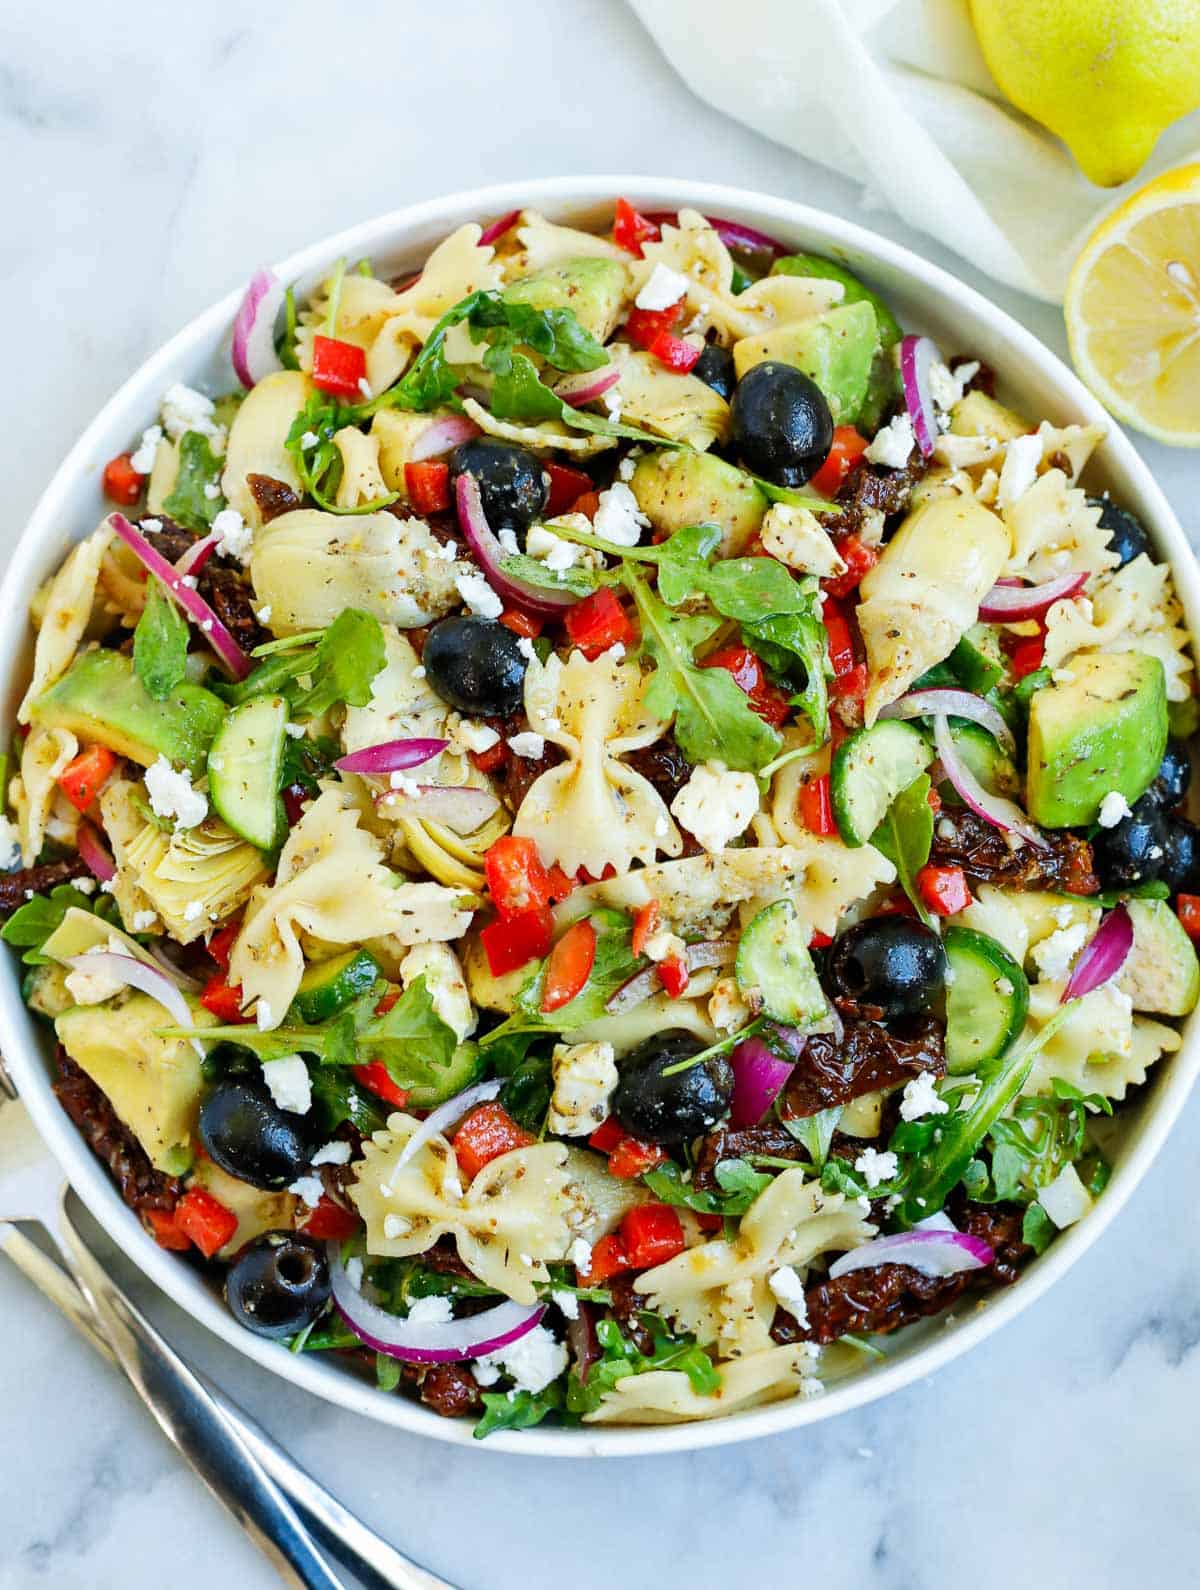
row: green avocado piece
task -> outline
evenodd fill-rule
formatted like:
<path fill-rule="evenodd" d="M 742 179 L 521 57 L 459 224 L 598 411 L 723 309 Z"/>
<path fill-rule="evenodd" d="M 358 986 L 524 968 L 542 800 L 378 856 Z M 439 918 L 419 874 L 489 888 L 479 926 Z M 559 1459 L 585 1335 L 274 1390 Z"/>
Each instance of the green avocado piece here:
<path fill-rule="evenodd" d="M 1117 988 L 1130 997 L 1136 1010 L 1169 1016 L 1186 1016 L 1194 1009 L 1200 996 L 1200 965 L 1194 945 L 1168 903 L 1160 900 L 1130 899 L 1126 903 L 1134 928 L 1134 940 L 1129 954 L 1118 975 Z"/>
<path fill-rule="evenodd" d="M 781 258 L 773 265 L 771 274 L 795 275 L 839 282 L 844 288 L 843 305 L 865 302 L 870 304 L 876 315 L 880 346 L 873 361 L 866 395 L 859 416 L 859 423 L 868 434 L 876 430 L 885 412 L 901 394 L 898 366 L 891 351 L 902 338 L 902 327 L 885 301 L 842 265 L 815 255 L 800 254 Z"/>
<path fill-rule="evenodd" d="M 739 341 L 734 348 L 735 368 L 740 381 L 751 367 L 771 359 L 798 367 L 816 383 L 828 401 L 835 424 L 852 424 L 859 416 L 866 398 L 874 359 L 881 345 L 873 306 L 865 302 L 839 306 L 809 319 Z"/>
<path fill-rule="evenodd" d="M 948 660 L 951 668 L 966 689 L 973 693 L 986 696 L 1007 674 L 1007 663 L 1000 644 L 998 628 L 990 624 L 976 623 L 962 636 Z"/>
<path fill-rule="evenodd" d="M 1127 652 L 1080 655 L 1072 659 L 1068 670 L 1074 678 L 1042 688 L 1030 700 L 1026 807 L 1034 821 L 1049 829 L 1095 823 L 1104 795 L 1116 790 L 1131 805 L 1146 791 L 1156 774 L 1166 746 L 1168 731 L 1164 670 L 1158 657 Z"/>
<path fill-rule="evenodd" d="M 157 1037 L 157 1029 L 169 1025 L 171 1019 L 158 1001 L 135 993 L 119 1005 L 75 1006 L 54 1019 L 57 1036 L 71 1058 L 85 1071 L 108 1098 L 121 1121 L 137 1138 L 156 1169 L 178 1175 L 189 1161 L 203 1085 L 201 1059 L 190 1041 Z M 196 1026 L 210 1026 L 216 1020 L 200 1006 L 191 1010 L 191 1019 Z"/>
<path fill-rule="evenodd" d="M 703 523 L 717 524 L 723 531 L 722 555 L 739 555 L 760 528 L 769 505 L 767 496 L 750 477 L 732 465 L 711 454 L 682 449 L 648 453 L 639 460 L 630 484 L 639 506 L 657 530 L 672 534 L 681 528 Z"/>
<path fill-rule="evenodd" d="M 602 344 L 612 335 L 623 306 L 627 277 L 626 267 L 619 261 L 601 258 L 580 258 L 547 268 L 516 281 L 504 289 L 503 297 L 507 302 L 525 304 L 539 310 L 568 309 L 591 335 Z"/>
<path fill-rule="evenodd" d="M 67 673 L 32 704 L 31 719 L 37 725 L 67 729 L 84 742 L 99 743 L 146 767 L 160 756 L 197 774 L 204 770 L 207 751 L 225 715 L 226 707 L 214 694 L 190 682 L 181 683 L 164 701 L 153 700 L 137 676 L 132 659 L 115 651 L 98 649 L 80 655 Z"/>

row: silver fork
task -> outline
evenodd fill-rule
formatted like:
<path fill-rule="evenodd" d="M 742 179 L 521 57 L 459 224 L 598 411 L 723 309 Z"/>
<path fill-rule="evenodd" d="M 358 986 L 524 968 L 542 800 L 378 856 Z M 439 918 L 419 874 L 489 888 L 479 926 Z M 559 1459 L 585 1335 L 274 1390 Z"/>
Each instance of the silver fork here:
<path fill-rule="evenodd" d="M 321 1590 L 345 1590 L 316 1550 L 309 1529 L 372 1590 L 454 1590 L 448 1584 L 417 1566 L 368 1528 L 287 1455 L 253 1419 L 187 1364 L 97 1262 L 77 1225 L 60 1170 L 39 1143 L 21 1105 L 5 1103 L 0 1112 L 0 1248 L 57 1305 L 95 1347 L 122 1369 L 165 1433 L 279 1571 L 285 1583 Z M 40 1223 L 61 1255 L 66 1271 L 16 1228 L 16 1220 Z M 0 1087 L 13 1100 L 17 1096 L 0 1059 Z"/>

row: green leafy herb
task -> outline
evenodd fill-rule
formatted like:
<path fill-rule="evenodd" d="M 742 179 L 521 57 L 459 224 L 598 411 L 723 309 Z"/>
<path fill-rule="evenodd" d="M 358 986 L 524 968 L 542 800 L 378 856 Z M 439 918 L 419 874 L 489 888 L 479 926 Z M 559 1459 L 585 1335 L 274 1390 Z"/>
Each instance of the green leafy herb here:
<path fill-rule="evenodd" d="M 311 686 L 296 695 L 291 704 L 292 717 L 299 719 L 317 717 L 337 704 L 364 708 L 370 701 L 372 681 L 385 665 L 386 653 L 382 627 L 376 617 L 351 607 L 342 612 L 327 629 L 310 658 L 310 665 L 302 670 L 313 677 Z"/>
<path fill-rule="evenodd" d="M 299 1053 L 316 1057 L 323 1065 L 352 1066 L 358 1063 L 353 1016 L 350 1012 L 344 1012 L 330 1021 L 314 1026 L 298 1023 L 283 1025 L 269 1031 L 262 1031 L 248 1023 L 198 1028 L 171 1026 L 158 1029 L 157 1036 L 173 1038 L 195 1038 L 205 1043 L 230 1043 L 251 1051 L 264 1063 Z"/>
<path fill-rule="evenodd" d="M 338 743 L 327 737 L 307 738 L 298 739 L 286 736 L 281 762 L 279 784 L 281 790 L 296 786 L 302 787 L 311 799 L 319 794 L 319 780 L 328 775 L 334 763 L 342 754 Z"/>
<path fill-rule="evenodd" d="M 414 1302 L 430 1296 L 443 1296 L 451 1299 L 496 1297 L 495 1289 L 471 1277 L 439 1272 L 427 1266 L 416 1256 L 371 1261 L 368 1273 L 369 1283 L 381 1306 L 390 1312 L 399 1315 L 406 1315 Z"/>
<path fill-rule="evenodd" d="M 1029 1205 L 1024 1214 L 1022 1222 L 1022 1240 L 1040 1254 L 1047 1248 L 1058 1230 L 1040 1203 L 1034 1202 Z"/>
<path fill-rule="evenodd" d="M 387 1354 L 376 1352 L 375 1361 L 376 1384 L 378 1389 L 385 1392 L 392 1392 L 398 1387 L 401 1377 L 401 1365 L 399 1361 Z"/>
<path fill-rule="evenodd" d="M 927 800 L 931 786 L 928 774 L 923 773 L 896 797 L 870 841 L 895 867 L 902 887 L 923 921 L 929 925 L 931 918 L 917 888 L 916 875 L 928 861 L 931 851 L 934 825 L 933 812 Z"/>
<path fill-rule="evenodd" d="M 69 884 L 59 884 L 47 895 L 35 895 L 16 909 L 0 929 L 0 938 L 13 947 L 23 949 L 22 962 L 29 966 L 47 965 L 50 959 L 41 953 L 41 947 L 60 925 L 69 909 L 77 908 L 98 916 L 107 921 L 117 921 L 117 907 L 111 896 L 99 893 L 91 898 Z"/>
<path fill-rule="evenodd" d="M 828 636 L 820 615 L 820 595 L 814 579 L 809 610 L 768 616 L 752 624 L 743 624 L 742 641 L 758 654 L 768 669 L 794 690 L 790 703 L 804 713 L 813 728 L 816 745 L 822 745 L 829 737 L 828 687 Z"/>
<path fill-rule="evenodd" d="M 346 405 L 323 391 L 315 390 L 293 422 L 284 444 L 295 461 L 298 475 L 305 490 L 324 511 L 346 515 L 364 514 L 384 508 L 398 499 L 399 492 L 392 492 L 367 502 L 350 506 L 339 505 L 335 498 L 343 475 L 342 455 L 334 439 L 340 430 L 358 423 L 362 413 L 361 407 Z"/>
<path fill-rule="evenodd" d="M 735 1218 L 745 1214 L 771 1178 L 759 1175 L 741 1161 L 720 1161 L 718 1168 L 730 1184 L 727 1190 L 718 1173 L 718 1182 L 722 1189 L 721 1193 L 699 1188 L 683 1180 L 679 1166 L 670 1161 L 644 1173 L 642 1182 L 659 1202 L 690 1209 L 698 1213 Z M 733 1170 L 734 1165 L 743 1169 Z M 743 1177 L 743 1170 L 750 1173 Z"/>
<path fill-rule="evenodd" d="M 565 1032 L 600 1019 L 606 1014 L 606 1002 L 642 964 L 641 958 L 634 956 L 631 945 L 631 920 L 625 912 L 598 907 L 590 913 L 589 919 L 596 933 L 596 948 L 594 962 L 586 983 L 577 995 L 565 1005 L 547 1014 L 541 1008 L 548 957 L 539 963 L 517 996 L 514 1013 L 509 1019 L 480 1040 L 481 1046 L 488 1049 L 502 1038 L 529 1031 Z"/>
<path fill-rule="evenodd" d="M 435 1085 L 453 1057 L 458 1044 L 457 1033 L 437 1014 L 425 977 L 415 979 L 404 991 L 391 1009 L 359 1026 L 357 1037 L 359 1063 L 381 1061 L 398 1088 Z M 373 990 L 361 1002 L 360 1010 L 373 1011 L 378 996 Z"/>
<path fill-rule="evenodd" d="M 693 1390 L 700 1395 L 715 1395 L 721 1388 L 721 1376 L 711 1360 L 691 1335 L 674 1335 L 659 1317 L 647 1311 L 640 1313 L 640 1320 L 652 1333 L 652 1349 L 649 1355 L 642 1354 L 624 1336 L 614 1320 L 601 1320 L 595 1329 L 603 1356 L 590 1365 L 586 1382 L 581 1381 L 578 1370 L 573 1368 L 568 1379 L 566 1408 L 582 1416 L 599 1408 L 605 1395 L 624 1378 L 656 1370 L 677 1370 L 686 1374 Z"/>
<path fill-rule="evenodd" d="M 362 1347 L 362 1340 L 344 1324 L 338 1315 L 334 1314 L 315 1324 L 307 1334 L 301 1333 L 292 1341 L 292 1350 L 304 1352 L 338 1350 Z"/>
<path fill-rule="evenodd" d="M 472 1432 L 475 1439 L 482 1440 L 498 1431 L 527 1429 L 538 1425 L 552 1412 L 561 1411 L 564 1405 L 564 1392 L 560 1382 L 556 1381 L 536 1393 L 525 1390 L 505 1392 L 483 1392 L 481 1396 L 486 1411 L 476 1424 Z"/>
<path fill-rule="evenodd" d="M 745 1160 L 729 1159 L 717 1161 L 714 1171 L 715 1178 L 725 1194 L 748 1199 L 751 1204 L 769 1186 L 773 1178 L 764 1173 L 755 1171 Z"/>
<path fill-rule="evenodd" d="M 1078 1162 L 1084 1154 L 1089 1116 L 1113 1113 L 1110 1101 L 1101 1094 L 1086 1095 L 1063 1079 L 1055 1078 L 1051 1082 L 1052 1094 L 1019 1099 L 1010 1118 L 997 1120 L 986 1143 L 990 1150 L 990 1179 L 980 1183 L 975 1195 L 978 1201 L 1033 1201 L 1069 1165 Z"/>
<path fill-rule="evenodd" d="M 590 594 L 606 581 L 602 572 L 577 565 L 561 571 L 550 570 L 543 561 L 524 554 L 509 554 L 501 560 L 502 571 L 512 577 L 539 588 L 555 591 L 564 591 L 582 597 Z"/>
<path fill-rule="evenodd" d="M 285 324 L 284 332 L 276 344 L 276 352 L 284 369 L 299 370 L 299 362 L 295 349 L 297 334 L 297 313 L 294 286 L 290 284 L 286 289 L 284 298 Z"/>
<path fill-rule="evenodd" d="M 148 581 L 146 603 L 134 633 L 134 666 L 138 677 L 152 699 L 165 701 L 185 678 L 189 635 L 188 623 L 178 606 L 168 595 L 160 582 L 153 578 Z"/>
<path fill-rule="evenodd" d="M 207 534 L 217 515 L 225 506 L 225 501 L 219 490 L 223 461 L 213 453 L 208 436 L 189 430 L 183 434 L 178 446 L 179 470 L 172 491 L 163 501 L 163 512 L 180 524 L 197 533 Z M 218 487 L 215 497 L 206 494 L 205 487 Z"/>
<path fill-rule="evenodd" d="M 488 1061 L 494 1073 L 504 1079 L 499 1101 L 512 1119 L 534 1135 L 540 1135 L 549 1107 L 553 1086 L 551 1051 L 542 1034 L 530 1031 L 512 1032 L 488 1047 Z"/>
<path fill-rule="evenodd" d="M 834 1134 L 842 1113 L 842 1106 L 836 1106 L 802 1118 L 783 1118 L 782 1124 L 792 1137 L 804 1145 L 815 1167 L 822 1168 L 826 1163 Z"/>
<path fill-rule="evenodd" d="M 358 1084 L 351 1070 L 332 1066 L 322 1066 L 310 1071 L 314 1110 L 324 1132 L 331 1133 L 348 1120 L 366 1137 L 385 1126 L 388 1111 L 375 1097 Z"/>

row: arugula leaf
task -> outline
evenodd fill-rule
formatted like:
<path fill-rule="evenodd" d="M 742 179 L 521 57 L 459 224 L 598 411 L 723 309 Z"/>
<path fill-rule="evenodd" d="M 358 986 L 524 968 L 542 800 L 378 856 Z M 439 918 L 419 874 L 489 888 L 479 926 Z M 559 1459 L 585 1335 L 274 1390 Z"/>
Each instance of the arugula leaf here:
<path fill-rule="evenodd" d="M 408 986 L 391 1009 L 359 1026 L 357 1036 L 359 1063 L 381 1060 L 395 1084 L 402 1088 L 435 1084 L 450 1062 L 458 1046 L 457 1034 L 437 1013 L 425 978 L 421 975 Z M 362 1000 L 361 1009 L 373 1011 L 378 996 L 373 991 Z"/>
<path fill-rule="evenodd" d="M 742 626 L 742 641 L 758 654 L 768 669 L 795 691 L 790 701 L 809 718 L 818 746 L 829 738 L 827 633 L 820 616 L 820 597 L 814 580 L 810 610 L 773 615 Z M 796 686 L 797 663 L 800 667 L 803 682 Z"/>
<path fill-rule="evenodd" d="M 1040 1203 L 1034 1202 L 1026 1209 L 1022 1223 L 1022 1240 L 1030 1246 L 1039 1255 L 1046 1249 L 1057 1234 L 1057 1228 Z"/>
<path fill-rule="evenodd" d="M 658 1316 L 648 1311 L 640 1311 L 639 1318 L 652 1334 L 652 1351 L 646 1356 L 626 1339 L 613 1319 L 600 1320 L 595 1331 L 603 1356 L 590 1365 L 585 1383 L 576 1368 L 572 1368 L 567 1383 L 566 1406 L 570 1412 L 582 1415 L 595 1411 L 601 1404 L 604 1396 L 626 1377 L 656 1370 L 679 1370 L 686 1374 L 693 1390 L 699 1395 L 715 1395 L 721 1388 L 721 1375 L 709 1357 L 690 1334 L 674 1336 Z"/>
<path fill-rule="evenodd" d="M 642 1182 L 658 1201 L 704 1214 L 736 1218 L 746 1213 L 771 1177 L 759 1175 L 740 1161 L 720 1161 L 717 1168 L 717 1179 L 723 1190 L 716 1192 L 698 1188 L 683 1179 L 679 1166 L 670 1161 L 643 1174 Z M 742 1169 L 731 1169 L 742 1166 L 750 1175 L 743 1178 Z"/>
<path fill-rule="evenodd" d="M 116 921 L 118 907 L 110 895 L 98 893 L 91 898 L 69 884 L 59 884 L 47 895 L 35 895 L 16 909 L 0 928 L 0 938 L 13 947 L 23 949 L 22 963 L 29 966 L 49 964 L 49 958 L 40 953 L 42 946 L 61 924 L 67 911 L 72 908 L 81 909 L 109 921 Z"/>
<path fill-rule="evenodd" d="M 511 302 L 495 291 L 477 294 L 479 300 L 468 316 L 470 335 L 476 343 L 488 340 L 493 347 L 502 345 L 502 334 L 507 334 L 513 343 L 528 347 L 556 369 L 566 372 L 586 371 L 600 368 L 608 363 L 608 355 L 603 347 L 582 325 L 572 310 L 561 308 L 539 309 L 527 303 Z"/>
<path fill-rule="evenodd" d="M 148 581 L 145 607 L 135 629 L 133 654 L 135 671 L 150 696 L 157 701 L 165 701 L 185 677 L 189 635 L 188 623 L 181 611 L 156 578 Z"/>
<path fill-rule="evenodd" d="M 359 1086 L 350 1070 L 331 1066 L 322 1066 L 310 1071 L 314 1109 L 324 1132 L 331 1133 L 348 1119 L 365 1137 L 384 1127 L 388 1112 L 375 1097 Z"/>
<path fill-rule="evenodd" d="M 399 492 L 392 492 L 368 502 L 351 506 L 339 505 L 335 497 L 343 475 L 343 459 L 334 439 L 340 429 L 356 425 L 362 417 L 362 407 L 346 405 L 323 391 L 315 390 L 291 425 L 284 444 L 295 461 L 299 478 L 304 489 L 323 510 L 341 515 L 354 515 L 377 511 L 398 500 Z"/>
<path fill-rule="evenodd" d="M 513 1120 L 535 1135 L 540 1135 L 549 1107 L 553 1086 L 551 1054 L 542 1034 L 534 1031 L 518 1031 L 501 1038 L 489 1046 L 487 1052 L 488 1061 L 495 1074 L 505 1080 L 498 1100 Z M 540 1041 L 544 1046 L 535 1052 L 530 1052 Z"/>
<path fill-rule="evenodd" d="M 781 1123 L 793 1138 L 804 1145 L 815 1167 L 823 1168 L 827 1160 L 833 1137 L 842 1113 L 842 1106 L 836 1106 L 803 1118 L 784 1118 Z"/>
<path fill-rule="evenodd" d="M 920 896 L 916 882 L 916 875 L 929 859 L 932 844 L 934 821 L 928 798 L 931 785 L 928 773 L 923 773 L 896 797 L 882 821 L 872 835 L 870 841 L 896 868 L 901 885 L 923 921 L 930 926 L 931 917 Z"/>
<path fill-rule="evenodd" d="M 719 1160 L 714 1169 L 715 1178 L 725 1193 L 748 1199 L 751 1204 L 771 1183 L 773 1179 L 770 1175 L 753 1169 L 745 1160 Z"/>
<path fill-rule="evenodd" d="M 605 582 L 603 572 L 577 565 L 560 572 L 549 569 L 543 561 L 524 554 L 510 554 L 501 559 L 501 568 L 504 573 L 540 588 L 556 591 L 567 591 L 581 597 L 589 595 Z"/>
<path fill-rule="evenodd" d="M 548 957 L 540 962 L 517 995 L 513 1016 L 479 1040 L 482 1047 L 490 1050 L 494 1044 L 522 1033 L 543 1031 L 564 1032 L 600 1019 L 607 1014 L 606 1002 L 643 963 L 642 958 L 634 955 L 631 946 L 632 921 L 625 912 L 597 907 L 588 916 L 596 932 L 596 952 L 591 972 L 582 990 L 565 1005 L 550 1013 L 544 1013 L 541 1008 Z"/>
<path fill-rule="evenodd" d="M 1019 1099 L 1010 1118 L 997 1120 L 987 1140 L 991 1158 L 990 1175 L 979 1179 L 976 1197 L 980 1202 L 1037 1200 L 1041 1190 L 1050 1185 L 1067 1166 L 1080 1161 L 1085 1152 L 1089 1117 L 1098 1114 L 1112 1115 L 1112 1103 L 1101 1094 L 1086 1095 L 1059 1077 L 1051 1081 L 1052 1094 Z"/>
<path fill-rule="evenodd" d="M 319 780 L 329 774 L 334 762 L 342 755 L 340 746 L 332 739 L 320 736 L 315 739 L 286 736 L 280 770 L 279 789 L 283 790 L 293 786 L 301 786 L 309 797 L 314 798 L 319 794 Z"/>
<path fill-rule="evenodd" d="M 373 1294 L 377 1295 L 380 1305 L 390 1312 L 402 1315 L 407 1313 L 414 1302 L 429 1296 L 445 1296 L 452 1299 L 490 1297 L 498 1296 L 495 1289 L 472 1277 L 449 1274 L 433 1270 L 422 1263 L 420 1256 L 371 1261 L 367 1276 Z"/>
<path fill-rule="evenodd" d="M 294 1023 L 263 1032 L 251 1024 L 236 1024 L 199 1028 L 173 1026 L 157 1029 L 157 1036 L 174 1038 L 189 1037 L 208 1043 L 228 1042 L 249 1050 L 265 1063 L 299 1053 L 315 1056 L 324 1066 L 352 1066 L 358 1063 L 355 1041 L 355 1028 L 352 1011 L 344 1011 L 330 1021 L 316 1026 Z"/>
<path fill-rule="evenodd" d="M 178 443 L 179 469 L 172 491 L 162 502 L 163 512 L 188 529 L 204 535 L 210 530 L 217 514 L 227 505 L 219 490 L 223 461 L 213 453 L 208 437 L 198 432 L 186 431 Z M 204 490 L 209 486 L 219 487 L 216 496 L 208 496 Z"/>
<path fill-rule="evenodd" d="M 292 716 L 297 719 L 317 717 L 338 703 L 362 708 L 370 702 L 372 681 L 385 665 L 386 655 L 382 626 L 374 616 L 350 607 L 342 612 L 326 630 L 300 673 L 312 675 L 312 686 L 298 694 L 291 704 Z M 280 654 L 292 660 L 302 655 L 298 653 Z"/>
<path fill-rule="evenodd" d="M 540 1424 L 549 1413 L 561 1411 L 564 1405 L 564 1392 L 560 1382 L 554 1381 L 537 1393 L 525 1390 L 506 1392 L 482 1392 L 481 1397 L 486 1411 L 476 1424 L 472 1432 L 475 1439 L 482 1440 L 498 1431 L 526 1429 Z"/>

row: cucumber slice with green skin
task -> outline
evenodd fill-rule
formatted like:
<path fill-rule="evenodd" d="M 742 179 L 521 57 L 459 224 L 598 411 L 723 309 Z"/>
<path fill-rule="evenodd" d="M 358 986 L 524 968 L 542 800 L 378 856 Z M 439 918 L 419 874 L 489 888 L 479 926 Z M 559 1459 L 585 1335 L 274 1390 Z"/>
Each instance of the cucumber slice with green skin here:
<path fill-rule="evenodd" d="M 977 623 L 963 635 L 948 659 L 950 666 L 965 688 L 984 697 L 1007 676 L 1007 663 L 1000 646 L 998 628 L 984 623 Z"/>
<path fill-rule="evenodd" d="M 458 1045 L 444 1071 L 439 1071 L 436 1082 L 407 1085 L 409 1107 L 427 1111 L 455 1096 L 481 1078 L 485 1065 L 477 1044 L 468 1041 Z"/>
<path fill-rule="evenodd" d="M 972 929 L 947 926 L 942 937 L 951 973 L 946 982 L 946 1024 L 945 1047 L 948 1074 L 954 1075 L 986 1071 L 988 1064 L 1002 1056 L 1023 1030 L 1028 1009 L 1029 986 L 1022 968 L 995 939 Z"/>
<path fill-rule="evenodd" d="M 830 792 L 834 816 L 842 839 L 847 846 L 858 847 L 868 842 L 895 799 L 905 789 L 927 768 L 933 759 L 933 749 L 925 734 L 911 723 L 900 720 L 886 720 L 854 733 L 839 746 L 832 759 Z"/>
<path fill-rule="evenodd" d="M 283 835 L 285 820 L 278 788 L 289 708 L 282 696 L 256 697 L 231 711 L 218 732 L 208 754 L 209 791 L 214 809 L 235 834 L 264 850 L 274 849 Z"/>
<path fill-rule="evenodd" d="M 741 936 L 735 962 L 735 978 L 739 988 L 763 1014 L 783 1024 L 796 1027 L 809 1027 L 827 1014 L 828 1006 L 808 949 L 810 930 L 786 898 L 766 907 L 753 918 Z"/>
<path fill-rule="evenodd" d="M 359 949 L 310 966 L 302 977 L 293 1002 L 293 1009 L 305 1023 L 316 1024 L 329 1019 L 344 1009 L 382 977 L 381 968 L 368 951 Z"/>
<path fill-rule="evenodd" d="M 1014 763 L 997 743 L 994 737 L 979 725 L 962 720 L 952 719 L 950 723 L 951 737 L 964 763 L 986 790 L 992 793 L 1012 797 L 1020 796 L 1021 780 Z M 943 799 L 956 804 L 961 804 L 951 785 L 945 781 L 940 790 Z"/>

